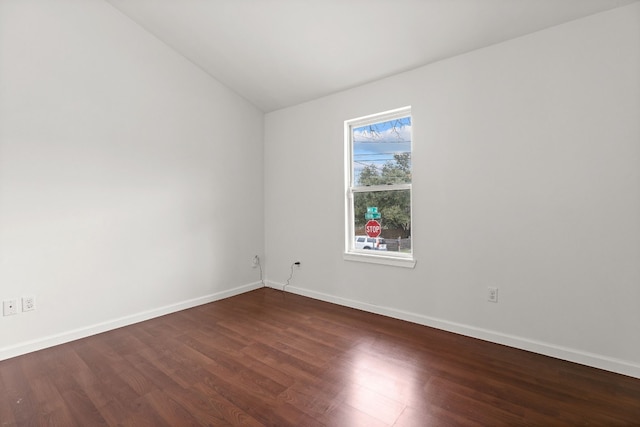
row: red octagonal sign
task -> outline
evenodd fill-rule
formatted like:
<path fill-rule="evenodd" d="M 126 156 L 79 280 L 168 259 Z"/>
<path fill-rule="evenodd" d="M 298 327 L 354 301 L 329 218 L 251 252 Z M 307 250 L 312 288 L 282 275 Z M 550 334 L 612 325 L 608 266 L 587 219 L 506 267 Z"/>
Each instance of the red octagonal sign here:
<path fill-rule="evenodd" d="M 374 238 L 379 236 L 381 232 L 381 225 L 378 221 L 374 220 L 370 220 L 366 223 L 365 227 L 365 231 L 367 235 L 368 236 Z"/>

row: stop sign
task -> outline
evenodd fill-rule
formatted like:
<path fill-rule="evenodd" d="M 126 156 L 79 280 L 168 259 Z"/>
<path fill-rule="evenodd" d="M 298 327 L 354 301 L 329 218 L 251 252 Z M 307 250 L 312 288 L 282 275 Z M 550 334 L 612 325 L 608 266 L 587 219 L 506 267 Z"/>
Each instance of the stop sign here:
<path fill-rule="evenodd" d="M 374 238 L 379 236 L 381 232 L 381 226 L 379 222 L 375 220 L 370 220 L 366 223 L 365 227 L 365 231 L 368 237 L 370 237 Z"/>

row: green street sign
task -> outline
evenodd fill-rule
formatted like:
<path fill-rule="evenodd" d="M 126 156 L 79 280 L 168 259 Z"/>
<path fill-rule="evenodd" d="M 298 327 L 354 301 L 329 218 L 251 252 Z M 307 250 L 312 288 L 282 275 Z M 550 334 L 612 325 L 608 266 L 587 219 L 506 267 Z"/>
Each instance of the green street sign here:
<path fill-rule="evenodd" d="M 380 219 L 382 215 L 378 212 L 378 208 L 376 207 L 367 207 L 367 211 L 365 214 L 365 219 L 368 220 L 373 220 Z"/>

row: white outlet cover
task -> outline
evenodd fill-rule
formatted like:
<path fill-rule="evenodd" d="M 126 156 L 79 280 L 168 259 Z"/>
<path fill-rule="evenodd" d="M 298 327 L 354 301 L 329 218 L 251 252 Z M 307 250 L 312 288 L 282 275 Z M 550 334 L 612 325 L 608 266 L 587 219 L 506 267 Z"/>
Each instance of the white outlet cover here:
<path fill-rule="evenodd" d="M 494 302 L 494 303 L 498 302 L 498 288 L 496 287 L 488 287 L 488 301 L 490 302 Z"/>
<path fill-rule="evenodd" d="M 3 315 L 5 316 L 14 315 L 18 313 L 17 304 L 17 300 L 7 300 L 3 301 Z"/>
<path fill-rule="evenodd" d="M 36 306 L 35 305 L 35 297 L 29 296 L 31 297 L 23 297 L 22 300 L 22 312 L 35 310 Z"/>

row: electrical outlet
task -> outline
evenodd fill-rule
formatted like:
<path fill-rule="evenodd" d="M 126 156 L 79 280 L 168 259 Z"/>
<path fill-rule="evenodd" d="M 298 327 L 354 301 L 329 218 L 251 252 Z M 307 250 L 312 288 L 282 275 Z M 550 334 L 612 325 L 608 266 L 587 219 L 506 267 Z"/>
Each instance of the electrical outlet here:
<path fill-rule="evenodd" d="M 257 268 L 260 263 L 259 256 L 257 255 L 255 255 L 252 260 L 252 265 L 251 263 L 252 268 Z"/>
<path fill-rule="evenodd" d="M 17 302 L 16 298 L 11 300 L 7 300 L 3 301 L 3 314 L 4 316 L 15 315 L 18 313 L 17 306 Z"/>
<path fill-rule="evenodd" d="M 491 302 L 497 303 L 498 301 L 498 288 L 496 287 L 488 287 L 488 301 Z"/>
<path fill-rule="evenodd" d="M 31 296 L 27 297 L 22 297 L 22 310 L 23 312 L 35 310 L 36 309 L 35 302 L 35 297 Z"/>

